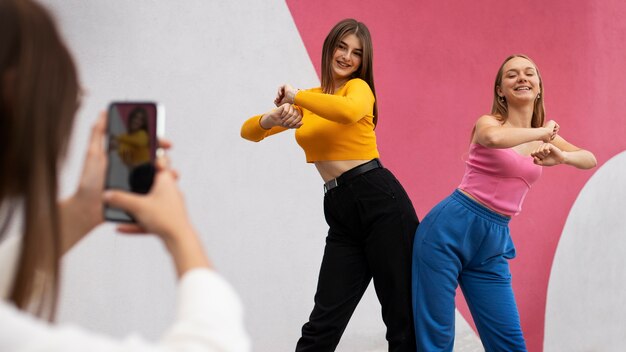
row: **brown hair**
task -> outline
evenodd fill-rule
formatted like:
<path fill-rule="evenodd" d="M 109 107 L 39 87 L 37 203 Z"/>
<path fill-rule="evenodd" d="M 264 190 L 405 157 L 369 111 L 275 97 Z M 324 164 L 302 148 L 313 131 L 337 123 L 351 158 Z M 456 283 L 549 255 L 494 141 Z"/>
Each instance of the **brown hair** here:
<path fill-rule="evenodd" d="M 10 298 L 19 308 L 49 319 L 53 319 L 58 294 L 59 264 L 61 253 L 61 233 L 57 200 L 57 176 L 59 165 L 65 154 L 78 104 L 77 99 L 79 91 L 77 72 L 70 54 L 62 40 L 50 15 L 42 6 L 30 0 L 0 0 L 0 171 L 0 203 L 5 203 L 11 199 L 21 200 L 23 208 L 23 237 L 18 269 L 12 289 Z"/>
<path fill-rule="evenodd" d="M 533 113 L 531 123 L 531 127 L 543 127 L 545 115 L 544 98 L 544 90 L 541 76 L 536 64 L 527 56 L 523 54 L 514 54 L 505 59 L 497 73 L 494 85 L 494 96 L 492 106 L 491 114 L 503 121 L 507 119 L 508 115 L 508 105 L 505 99 L 500 99 L 498 93 L 498 89 L 502 83 L 503 69 L 507 62 L 514 58 L 521 57 L 531 62 L 535 67 L 539 79 L 540 89 L 540 96 L 534 101 Z"/>
<path fill-rule="evenodd" d="M 133 109 L 128 115 L 127 125 L 127 129 L 130 133 L 131 131 L 132 125 L 134 120 L 139 117 L 139 118 L 141 118 L 142 125 L 138 129 L 148 131 L 148 114 L 145 108 L 138 106 Z"/>
<path fill-rule="evenodd" d="M 323 92 L 331 94 L 334 92 L 332 69 L 331 63 L 335 52 L 340 42 L 346 35 L 353 34 L 360 40 L 362 47 L 362 55 L 360 67 L 353 73 L 352 78 L 359 78 L 365 81 L 369 86 L 376 99 L 373 72 L 373 47 L 370 33 L 366 25 L 353 19 L 344 19 L 335 25 L 331 30 L 325 39 L 322 50 L 321 75 L 321 84 Z M 376 100 L 373 109 L 374 119 L 374 124 L 376 125 L 378 116 L 377 105 Z"/>

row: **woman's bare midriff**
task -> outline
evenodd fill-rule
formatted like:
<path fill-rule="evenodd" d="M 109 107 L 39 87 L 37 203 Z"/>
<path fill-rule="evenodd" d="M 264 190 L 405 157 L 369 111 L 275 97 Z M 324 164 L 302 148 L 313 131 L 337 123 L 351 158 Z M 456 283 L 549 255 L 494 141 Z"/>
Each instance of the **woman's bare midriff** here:
<path fill-rule="evenodd" d="M 333 179 L 338 177 L 345 172 L 355 167 L 365 163 L 372 159 L 367 159 L 365 160 L 341 160 L 323 161 L 319 161 L 315 162 L 315 165 L 324 182 L 327 182 Z"/>
<path fill-rule="evenodd" d="M 493 209 L 487 205 L 483 203 L 467 192 L 462 189 L 458 188 L 458 190 L 462 192 L 462 193 L 481 205 L 498 214 L 504 216 L 508 218 L 511 218 L 511 216 L 506 214 L 501 213 Z"/>

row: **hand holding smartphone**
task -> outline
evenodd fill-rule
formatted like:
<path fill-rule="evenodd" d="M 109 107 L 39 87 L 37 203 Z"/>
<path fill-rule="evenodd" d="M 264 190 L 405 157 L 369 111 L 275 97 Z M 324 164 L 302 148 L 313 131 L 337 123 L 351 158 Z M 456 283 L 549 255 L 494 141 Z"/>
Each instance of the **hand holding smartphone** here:
<path fill-rule="evenodd" d="M 105 183 L 105 189 L 114 189 L 143 194 L 149 193 L 154 178 L 155 170 L 156 153 L 158 148 L 158 138 L 163 136 L 165 119 L 164 109 L 160 104 L 153 102 L 112 102 L 109 106 L 107 117 L 107 142 L 108 164 Z M 135 222 L 131 215 L 119 209 L 108 206 L 104 206 L 104 218 L 109 221 L 122 222 Z"/>

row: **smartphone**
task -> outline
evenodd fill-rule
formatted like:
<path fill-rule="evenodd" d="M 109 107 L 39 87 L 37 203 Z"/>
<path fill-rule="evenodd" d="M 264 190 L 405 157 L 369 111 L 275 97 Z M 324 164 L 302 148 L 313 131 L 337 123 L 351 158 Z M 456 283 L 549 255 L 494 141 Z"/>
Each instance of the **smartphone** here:
<path fill-rule="evenodd" d="M 107 139 L 108 165 L 105 180 L 105 188 L 121 190 L 142 194 L 149 193 L 155 173 L 155 163 L 158 146 L 158 139 L 163 136 L 165 120 L 164 108 L 160 104 L 153 102 L 111 102 L 108 108 L 107 119 Z M 135 222 L 134 218 L 123 210 L 105 205 L 104 210 L 104 218 L 109 221 L 120 222 Z"/>

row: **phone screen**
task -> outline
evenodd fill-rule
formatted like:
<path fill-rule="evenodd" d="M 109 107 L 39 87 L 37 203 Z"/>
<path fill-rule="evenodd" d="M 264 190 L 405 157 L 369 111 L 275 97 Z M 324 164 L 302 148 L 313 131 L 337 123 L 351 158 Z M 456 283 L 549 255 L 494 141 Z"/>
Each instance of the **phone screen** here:
<path fill-rule="evenodd" d="M 158 144 L 159 127 L 161 123 L 157 120 L 162 119 L 159 105 L 151 102 L 114 102 L 109 105 L 107 124 L 108 156 L 108 165 L 105 188 L 110 189 L 116 189 L 143 194 L 148 193 L 152 185 L 155 172 L 154 166 Z M 108 220 L 122 222 L 135 222 L 131 215 L 119 209 L 106 206 L 104 210 L 104 217 Z"/>

